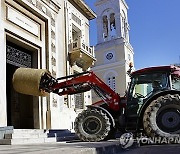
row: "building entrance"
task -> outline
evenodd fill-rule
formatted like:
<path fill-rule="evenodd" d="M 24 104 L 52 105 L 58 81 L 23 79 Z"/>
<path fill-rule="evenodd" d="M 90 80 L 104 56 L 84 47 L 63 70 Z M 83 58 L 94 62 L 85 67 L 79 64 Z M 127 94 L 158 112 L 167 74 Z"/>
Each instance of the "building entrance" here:
<path fill-rule="evenodd" d="M 33 96 L 21 94 L 15 91 L 13 88 L 12 82 L 13 74 L 17 68 L 22 67 L 31 67 L 32 65 L 32 57 L 31 52 L 26 49 L 25 49 L 10 42 L 7 42 L 6 51 L 7 60 L 6 67 L 6 85 L 7 105 L 7 125 L 10 126 L 14 126 L 14 128 L 19 129 L 30 129 L 34 128 L 33 108 Z"/>

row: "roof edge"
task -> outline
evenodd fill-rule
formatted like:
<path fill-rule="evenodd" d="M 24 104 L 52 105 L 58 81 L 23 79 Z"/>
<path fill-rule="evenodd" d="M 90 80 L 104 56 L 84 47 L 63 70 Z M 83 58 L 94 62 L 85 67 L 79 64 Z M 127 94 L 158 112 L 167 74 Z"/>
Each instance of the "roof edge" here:
<path fill-rule="evenodd" d="M 97 17 L 95 12 L 82 0 L 69 0 L 70 2 L 74 2 L 83 12 L 88 19 L 91 20 L 96 18 Z"/>

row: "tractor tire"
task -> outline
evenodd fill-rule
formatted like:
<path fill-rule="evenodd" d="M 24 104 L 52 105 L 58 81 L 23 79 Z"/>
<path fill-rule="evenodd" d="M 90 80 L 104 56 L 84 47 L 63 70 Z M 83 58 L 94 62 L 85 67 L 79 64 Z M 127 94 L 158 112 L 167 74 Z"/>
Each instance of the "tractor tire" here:
<path fill-rule="evenodd" d="M 154 137 L 171 138 L 171 139 L 175 138 L 180 137 L 180 95 L 178 94 L 173 94 L 175 95 L 167 94 L 169 95 L 162 96 L 157 98 L 156 100 L 152 101 L 145 111 L 144 115 L 143 120 L 144 129 L 146 133 L 149 137 Z"/>
<path fill-rule="evenodd" d="M 107 115 L 100 110 L 94 109 L 86 109 L 88 110 L 84 110 L 81 114 L 80 112 L 79 114 L 75 120 L 74 129 L 76 133 L 80 140 L 84 141 L 88 141 L 95 142 L 104 140 L 108 135 L 110 130 L 111 124 L 109 119 Z"/>
<path fill-rule="evenodd" d="M 111 139 L 115 139 L 116 137 L 116 132 L 117 132 L 116 128 L 112 127 L 111 127 L 109 132 L 108 135 L 103 139 L 106 141 Z"/>

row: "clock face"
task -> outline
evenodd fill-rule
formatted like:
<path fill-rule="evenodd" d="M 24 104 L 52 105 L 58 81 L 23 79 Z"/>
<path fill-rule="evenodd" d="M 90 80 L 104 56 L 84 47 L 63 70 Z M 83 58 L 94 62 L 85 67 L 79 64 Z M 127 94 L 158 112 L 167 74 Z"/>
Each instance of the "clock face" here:
<path fill-rule="evenodd" d="M 110 60 L 113 58 L 113 53 L 107 53 L 106 57 L 109 61 Z"/>

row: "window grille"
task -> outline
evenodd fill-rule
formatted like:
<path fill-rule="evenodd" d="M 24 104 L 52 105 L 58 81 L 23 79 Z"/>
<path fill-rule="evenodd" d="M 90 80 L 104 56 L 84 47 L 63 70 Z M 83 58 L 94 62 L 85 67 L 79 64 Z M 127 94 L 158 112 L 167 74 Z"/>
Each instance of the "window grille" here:
<path fill-rule="evenodd" d="M 17 49 L 8 45 L 6 45 L 6 51 L 7 63 L 17 66 L 22 67 L 31 67 L 32 60 L 31 59 L 31 55 Z"/>

